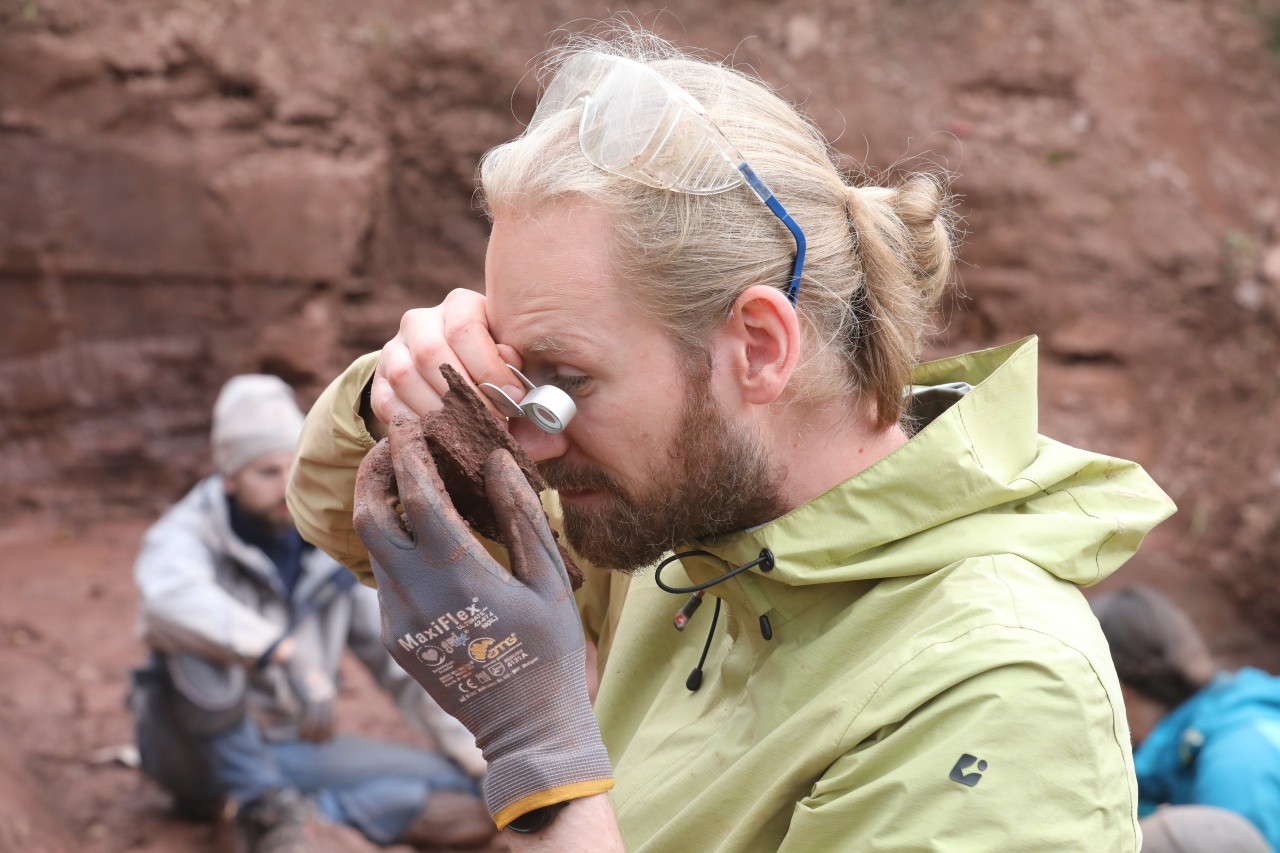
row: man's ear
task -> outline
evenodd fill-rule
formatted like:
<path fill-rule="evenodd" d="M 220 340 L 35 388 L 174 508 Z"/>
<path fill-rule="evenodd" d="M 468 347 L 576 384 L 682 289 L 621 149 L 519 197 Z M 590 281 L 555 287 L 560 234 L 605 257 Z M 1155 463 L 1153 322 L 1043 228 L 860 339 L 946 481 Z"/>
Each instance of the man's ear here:
<path fill-rule="evenodd" d="M 730 368 L 742 399 L 755 405 L 769 405 L 778 398 L 789 381 L 799 359 L 801 344 L 799 320 L 794 308 L 782 292 L 768 285 L 753 285 L 743 292 L 734 303 L 730 318 L 717 335 L 722 348 L 719 355 Z"/>

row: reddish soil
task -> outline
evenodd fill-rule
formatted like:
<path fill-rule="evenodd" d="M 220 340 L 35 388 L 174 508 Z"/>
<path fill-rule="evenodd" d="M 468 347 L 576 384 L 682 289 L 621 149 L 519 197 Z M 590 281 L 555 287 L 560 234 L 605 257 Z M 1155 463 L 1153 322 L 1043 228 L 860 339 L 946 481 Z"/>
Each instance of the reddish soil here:
<path fill-rule="evenodd" d="M 435 302 L 452 286 L 481 287 L 486 226 L 473 204 L 475 162 L 486 148 L 517 133 L 536 92 L 527 64 L 564 22 L 604 15 L 603 5 L 569 0 L 424 4 L 418 0 L 269 0 L 210 4 L 186 0 L 0 0 L 0 582 L 0 847 L 57 850 L 56 822 L 75 850 L 208 850 L 208 830 L 172 823 L 158 794 L 128 770 L 91 757 L 129 739 L 123 673 L 142 653 L 133 640 L 130 565 L 143 526 L 208 470 L 208 414 L 220 383 L 237 371 L 277 372 L 310 400 L 357 354 L 383 345 L 406 308 Z M 677 41 L 732 55 L 803 104 L 844 155 L 874 173 L 939 162 L 956 171 L 966 235 L 960 286 L 940 316 L 929 354 L 938 355 L 1041 335 L 1041 431 L 1071 443 L 1141 461 L 1182 508 L 1110 584 L 1150 581 L 1190 609 L 1225 662 L 1280 668 L 1280 429 L 1280 145 L 1280 0 L 1088 0 L 1072 3 L 1007 0 L 746 0 L 733 4 L 676 0 L 642 19 Z M 399 726 L 353 671 L 344 703 L 347 726 Z"/>
<path fill-rule="evenodd" d="M 0 722 L 0 851 L 108 853 L 112 851 L 215 851 L 215 835 L 212 826 L 184 823 L 170 812 L 166 795 L 139 774 L 111 758 L 132 741 L 132 719 L 124 706 L 128 669 L 142 661 L 143 649 L 132 633 L 136 596 L 130 571 L 146 522 L 106 522 L 75 527 L 34 526 L 0 532 L 0 581 L 6 591 L 0 602 Z M 338 730 L 422 743 L 354 659 L 343 662 Z M 378 847 L 347 842 L 341 849 L 373 851 Z"/>

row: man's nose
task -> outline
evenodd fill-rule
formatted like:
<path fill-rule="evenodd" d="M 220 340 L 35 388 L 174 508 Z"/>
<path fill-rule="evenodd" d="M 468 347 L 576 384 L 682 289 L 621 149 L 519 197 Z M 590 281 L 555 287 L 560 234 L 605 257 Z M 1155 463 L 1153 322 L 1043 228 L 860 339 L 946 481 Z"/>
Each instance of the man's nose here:
<path fill-rule="evenodd" d="M 558 458 L 564 455 L 567 449 L 567 442 L 564 433 L 550 434 L 544 431 L 527 418 L 514 418 L 509 421 L 509 427 L 512 435 L 534 462 L 539 462 Z"/>

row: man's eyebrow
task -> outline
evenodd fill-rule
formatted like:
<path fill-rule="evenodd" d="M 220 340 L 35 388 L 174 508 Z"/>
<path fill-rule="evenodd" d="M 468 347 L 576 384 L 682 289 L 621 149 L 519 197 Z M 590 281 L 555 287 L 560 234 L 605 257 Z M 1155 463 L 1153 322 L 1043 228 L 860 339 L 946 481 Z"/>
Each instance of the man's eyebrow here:
<path fill-rule="evenodd" d="M 521 349 L 523 353 L 540 355 L 551 354 L 561 354 L 575 349 L 565 338 L 556 336 L 541 336 L 525 344 Z"/>

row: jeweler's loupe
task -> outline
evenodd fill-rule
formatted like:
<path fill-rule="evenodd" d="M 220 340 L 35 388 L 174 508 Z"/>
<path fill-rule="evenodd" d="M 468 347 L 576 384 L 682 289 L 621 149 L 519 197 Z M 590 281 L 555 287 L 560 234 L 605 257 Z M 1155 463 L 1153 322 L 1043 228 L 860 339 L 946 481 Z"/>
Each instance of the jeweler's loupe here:
<path fill-rule="evenodd" d="M 576 404 L 566 392 L 552 385 L 536 386 L 516 368 L 507 365 L 525 386 L 526 391 L 522 402 L 518 403 L 497 386 L 491 383 L 482 383 L 478 387 L 497 407 L 503 415 L 509 418 L 527 417 L 542 430 L 550 434 L 558 434 L 567 426 L 576 413 Z"/>

